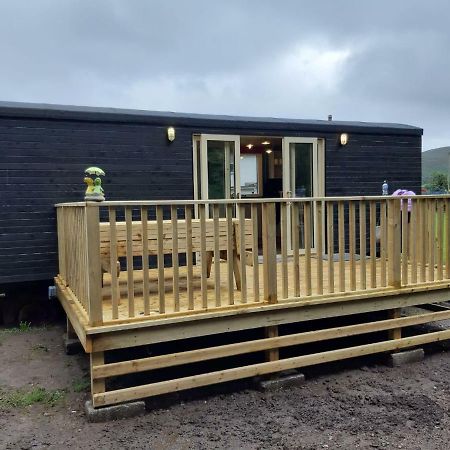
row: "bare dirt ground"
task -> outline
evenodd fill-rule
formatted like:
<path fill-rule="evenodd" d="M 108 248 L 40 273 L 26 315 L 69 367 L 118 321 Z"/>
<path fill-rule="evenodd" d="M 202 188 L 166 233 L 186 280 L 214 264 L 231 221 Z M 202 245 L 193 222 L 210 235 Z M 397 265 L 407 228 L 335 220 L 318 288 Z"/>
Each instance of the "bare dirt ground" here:
<path fill-rule="evenodd" d="M 450 353 L 435 351 L 427 355 L 425 361 L 398 368 L 391 368 L 381 365 L 346 367 L 334 372 L 323 371 L 308 380 L 304 385 L 277 392 L 264 393 L 249 389 L 231 393 L 205 393 L 203 397 L 148 412 L 142 417 L 97 424 L 86 423 L 83 407 L 86 394 L 87 359 L 85 355 L 67 356 L 63 353 L 61 337 L 63 330 L 60 325 L 47 328 L 13 333 L 0 330 L 1 369 L 0 374 L 0 449 L 63 449 L 67 448 L 96 449 L 309 449 L 360 448 L 447 449 L 450 436 Z M 22 394 L 38 389 L 44 394 L 40 402 L 24 407 L 28 398 Z"/>

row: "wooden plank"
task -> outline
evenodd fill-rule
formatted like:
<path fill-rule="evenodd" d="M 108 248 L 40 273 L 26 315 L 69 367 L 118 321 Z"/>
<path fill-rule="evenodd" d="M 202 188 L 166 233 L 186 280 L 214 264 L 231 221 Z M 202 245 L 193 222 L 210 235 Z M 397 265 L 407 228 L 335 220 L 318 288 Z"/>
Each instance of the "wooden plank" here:
<path fill-rule="evenodd" d="M 258 233 L 259 235 L 258 226 L 258 204 L 252 204 L 251 207 L 252 234 L 252 252 L 253 274 L 253 295 L 254 301 L 258 302 L 260 301 L 259 284 L 259 250 Z"/>
<path fill-rule="evenodd" d="M 343 201 L 338 201 L 338 241 L 339 263 L 339 292 L 345 292 L 345 230 L 345 211 L 344 209 L 345 205 Z"/>
<path fill-rule="evenodd" d="M 119 311 L 118 309 L 120 292 L 118 282 L 117 266 L 118 262 L 117 249 L 116 224 L 116 209 L 113 207 L 109 207 L 109 215 L 110 237 L 110 257 L 111 279 L 111 290 L 112 312 L 112 318 L 116 320 L 119 316 Z"/>
<path fill-rule="evenodd" d="M 445 278 L 448 279 L 450 278 L 450 201 L 447 199 L 444 200 L 445 204 Z"/>
<path fill-rule="evenodd" d="M 67 243 L 66 239 L 65 226 L 65 214 L 64 207 L 56 208 L 57 216 L 57 225 L 58 247 L 58 260 L 59 264 L 58 267 L 60 276 L 61 275 L 62 279 L 66 280 L 67 276 L 66 269 L 66 243 Z"/>
<path fill-rule="evenodd" d="M 148 228 L 147 224 L 148 220 L 148 209 L 145 205 L 141 209 L 142 238 L 143 245 L 142 254 L 143 281 L 143 291 L 144 315 L 150 315 L 150 305 L 149 292 L 150 288 L 149 275 L 149 261 L 148 246 L 144 244 L 148 241 Z"/>
<path fill-rule="evenodd" d="M 443 215 L 444 208 L 442 200 L 437 200 L 437 215 L 436 213 L 438 224 L 437 222 L 436 239 L 436 269 L 437 267 L 436 278 L 438 280 L 443 280 L 443 232 L 444 228 L 443 224 L 444 214 Z"/>
<path fill-rule="evenodd" d="M 418 205 L 417 200 L 413 199 L 411 203 L 410 226 L 410 232 L 409 247 L 410 251 L 411 271 L 411 283 L 416 284 L 417 282 L 417 250 L 418 246 L 417 244 L 418 236 L 417 232 L 418 226 Z"/>
<path fill-rule="evenodd" d="M 355 204 L 352 200 L 349 203 L 349 251 L 350 273 L 350 290 L 355 292 L 356 288 L 356 262 L 355 258 L 356 248 L 356 238 L 355 215 Z"/>
<path fill-rule="evenodd" d="M 367 252 L 366 247 L 366 203 L 362 200 L 359 204 L 359 237 L 360 245 L 359 243 L 360 263 L 360 290 L 366 290 L 367 283 L 366 280 L 367 279 L 366 272 L 366 256 Z"/>
<path fill-rule="evenodd" d="M 288 275 L 287 252 L 288 228 L 287 205 L 286 203 L 280 203 L 280 211 L 281 245 L 281 267 L 282 289 L 282 298 L 288 298 Z"/>
<path fill-rule="evenodd" d="M 225 382 L 248 377 L 264 375 L 270 373 L 329 362 L 358 357 L 371 354 L 392 351 L 410 347 L 422 345 L 436 341 L 450 339 L 450 330 L 445 330 L 399 339 L 361 345 L 352 347 L 293 357 L 284 359 L 228 369 L 170 380 L 97 394 L 93 395 L 95 406 L 107 405 L 140 398 L 188 389 L 212 384 Z"/>
<path fill-rule="evenodd" d="M 448 199 L 444 200 L 445 204 L 445 233 L 446 237 L 445 254 L 445 268 L 446 266 L 445 275 L 446 279 L 450 279 L 450 202 Z"/>
<path fill-rule="evenodd" d="M 262 227 L 263 249 L 263 266 L 264 288 L 264 301 L 268 303 L 277 303 L 277 279 L 276 248 L 276 226 L 275 203 L 264 203 L 262 207 Z"/>
<path fill-rule="evenodd" d="M 300 231 L 299 228 L 299 210 L 298 203 L 292 203 L 292 236 L 293 258 L 293 270 L 294 292 L 294 297 L 300 297 L 301 294 L 300 289 L 300 259 L 299 236 Z"/>
<path fill-rule="evenodd" d="M 208 304 L 207 281 L 207 262 L 206 243 L 204 238 L 206 234 L 206 206 L 203 204 L 199 204 L 198 207 L 200 222 L 200 236 L 202 237 L 201 242 L 200 260 L 201 268 L 201 286 L 202 308 L 206 309 Z"/>
<path fill-rule="evenodd" d="M 187 283 L 188 305 L 188 310 L 194 310 L 193 281 L 193 266 L 192 231 L 192 206 L 185 206 L 185 214 L 186 236 L 186 254 L 187 276 Z"/>
<path fill-rule="evenodd" d="M 408 285 L 409 279 L 408 281 L 409 259 L 409 241 L 408 208 L 408 202 L 403 200 L 401 211 L 401 275 L 402 285 Z"/>
<path fill-rule="evenodd" d="M 326 202 L 327 208 L 327 242 L 328 264 L 328 293 L 334 293 L 334 205 L 332 201 Z"/>
<path fill-rule="evenodd" d="M 215 238 L 216 236 L 214 247 L 214 277 L 215 299 L 215 303 L 216 307 L 221 307 L 221 291 L 220 266 L 220 251 L 218 235 L 219 237 L 219 216 L 220 212 L 219 209 L 219 205 L 213 205 L 213 211 L 214 233 Z"/>
<path fill-rule="evenodd" d="M 338 327 L 279 336 L 269 337 L 268 338 L 223 345 L 143 358 L 127 361 L 99 365 L 93 368 L 94 378 L 103 378 L 164 368 L 227 357 L 243 354 L 310 343 L 371 333 L 388 330 L 400 329 L 404 327 L 417 325 L 450 319 L 450 310 L 398 318 Z"/>
<path fill-rule="evenodd" d="M 323 236 L 323 204 L 321 201 L 317 201 L 315 206 L 316 206 L 315 222 L 316 238 L 316 246 L 317 262 L 316 267 L 317 271 L 316 274 L 317 294 L 319 295 L 323 294 Z"/>
<path fill-rule="evenodd" d="M 376 253 L 376 202 L 371 201 L 369 205 L 370 205 L 370 213 L 369 211 L 370 217 L 370 288 L 377 288 Z"/>
<path fill-rule="evenodd" d="M 229 306 L 234 304 L 234 279 L 233 281 L 234 266 L 233 268 L 234 262 L 233 257 L 234 247 L 233 218 L 233 204 L 227 204 L 226 207 L 227 238 L 227 273 L 228 277 L 227 280 L 228 302 Z"/>
<path fill-rule="evenodd" d="M 428 206 L 428 212 L 427 210 L 428 218 L 428 226 L 427 230 L 428 236 L 428 272 L 427 281 L 434 281 L 435 277 L 435 224 L 436 204 L 436 200 L 427 200 Z"/>
<path fill-rule="evenodd" d="M 87 280 L 88 296 L 88 308 L 89 322 L 91 326 L 101 325 L 103 321 L 103 314 L 102 293 L 101 289 L 102 283 L 101 262 L 99 248 L 99 207 L 95 206 L 87 205 L 84 211 L 85 215 L 86 235 L 85 247 L 87 255 L 86 267 L 80 267 L 81 270 L 85 271 L 85 280 Z M 78 246 L 82 245 L 83 241 L 81 241 Z"/>
<path fill-rule="evenodd" d="M 428 227 L 427 222 L 428 222 L 427 217 L 428 219 L 427 207 L 428 207 L 426 199 L 421 199 L 420 203 L 421 203 L 420 213 L 421 217 L 421 224 L 419 237 L 420 235 L 421 237 L 418 241 L 421 245 L 419 246 L 420 250 L 420 282 L 426 282 L 426 271 L 427 249 L 428 236 L 427 231 Z"/>
<path fill-rule="evenodd" d="M 306 296 L 312 296 L 312 287 L 311 274 L 312 276 L 311 267 L 311 253 L 312 247 L 311 224 L 311 202 L 307 202 L 303 204 L 304 231 L 305 253 L 305 290 Z"/>
<path fill-rule="evenodd" d="M 179 260 L 178 237 L 178 211 L 177 206 L 173 205 L 171 209 L 172 235 L 171 236 L 173 240 L 172 256 L 173 278 L 173 291 L 174 311 L 179 311 L 180 309 L 179 279 Z"/>
<path fill-rule="evenodd" d="M 247 303 L 247 285 L 246 262 L 246 257 L 245 234 L 245 204 L 241 204 L 237 206 L 239 212 L 238 216 L 239 230 L 239 258 L 241 282 L 241 303 Z"/>
<path fill-rule="evenodd" d="M 380 202 L 380 257 L 381 265 L 380 272 L 381 286 L 387 286 L 387 264 L 386 266 L 387 250 L 388 229 L 387 224 L 387 204 L 385 199 L 384 201 Z"/>
<path fill-rule="evenodd" d="M 159 310 L 160 315 L 165 313 L 165 288 L 164 265 L 163 236 L 163 206 L 157 206 L 156 209 L 157 233 L 157 258 L 158 280 L 158 288 Z"/>
<path fill-rule="evenodd" d="M 125 210 L 126 232 L 127 233 L 126 248 L 126 258 L 127 280 L 127 286 L 128 308 L 128 317 L 135 317 L 135 307 L 134 288 L 133 265 L 132 237 L 132 211 L 131 207 L 126 207 Z"/>
<path fill-rule="evenodd" d="M 273 347 L 268 349 L 268 351 L 266 351 L 266 360 L 269 361 L 275 361 L 279 359 L 279 349 Z M 271 326 L 265 328 L 265 334 L 266 338 L 271 339 L 278 337 L 278 326 Z"/>
<path fill-rule="evenodd" d="M 387 246 L 388 266 L 388 280 L 389 286 L 396 288 L 401 288 L 401 228 L 400 203 L 400 199 L 388 199 L 388 242 Z"/>

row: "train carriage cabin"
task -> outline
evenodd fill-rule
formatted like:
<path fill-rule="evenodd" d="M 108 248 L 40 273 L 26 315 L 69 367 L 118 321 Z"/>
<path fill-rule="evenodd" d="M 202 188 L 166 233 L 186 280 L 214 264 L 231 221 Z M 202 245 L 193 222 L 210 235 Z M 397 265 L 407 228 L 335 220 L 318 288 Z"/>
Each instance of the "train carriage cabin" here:
<path fill-rule="evenodd" d="M 67 106 L 0 103 L 0 179 L 2 200 L 0 214 L 0 286 L 7 295 L 3 303 L 15 303 L 14 294 L 31 283 L 54 284 L 70 326 L 91 358 L 92 400 L 95 407 L 201 386 L 373 353 L 391 351 L 448 338 L 448 331 L 402 337 L 402 328 L 450 318 L 449 310 L 440 307 L 411 316 L 402 316 L 402 307 L 447 301 L 450 276 L 448 196 L 403 198 L 379 195 L 383 181 L 388 180 L 391 192 L 399 187 L 420 193 L 422 129 L 408 125 L 200 115 Z M 83 170 L 92 164 L 105 170 L 106 202 L 83 202 Z M 118 356 L 117 349 L 152 347 L 152 356 Z M 362 345 L 350 345 L 341 338 L 367 334 Z M 126 375 L 137 371 L 148 375 L 148 380 L 130 382 Z M 310 345 L 325 342 L 320 352 Z"/>

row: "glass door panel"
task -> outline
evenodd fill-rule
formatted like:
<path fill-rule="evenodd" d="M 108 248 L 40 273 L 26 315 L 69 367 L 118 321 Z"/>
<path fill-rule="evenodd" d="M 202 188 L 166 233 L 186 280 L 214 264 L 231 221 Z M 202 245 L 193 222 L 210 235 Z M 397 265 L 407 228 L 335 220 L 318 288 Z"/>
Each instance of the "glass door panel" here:
<path fill-rule="evenodd" d="M 313 197 L 319 195 L 319 190 L 317 148 L 317 139 L 313 138 L 283 138 L 283 155 L 282 159 L 283 169 L 283 198 L 303 198 Z M 305 245 L 303 208 L 299 205 L 298 229 L 293 231 L 291 223 L 292 208 L 288 208 L 288 219 L 289 229 L 298 234 L 298 240 L 300 249 L 304 250 Z M 314 220 L 315 212 L 312 207 L 310 220 L 312 233 L 312 247 L 314 247 L 315 224 Z M 289 232 L 288 237 L 288 248 L 292 250 L 292 236 Z"/>

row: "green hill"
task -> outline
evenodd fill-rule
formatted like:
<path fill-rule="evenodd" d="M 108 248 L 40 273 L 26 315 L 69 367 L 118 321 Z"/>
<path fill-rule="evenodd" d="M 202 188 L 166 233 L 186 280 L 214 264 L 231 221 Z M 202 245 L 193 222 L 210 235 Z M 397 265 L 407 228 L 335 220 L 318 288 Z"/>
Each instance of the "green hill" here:
<path fill-rule="evenodd" d="M 434 172 L 444 172 L 446 175 L 449 167 L 449 158 L 450 146 L 428 150 L 422 153 L 422 182 L 426 181 L 429 176 Z"/>

